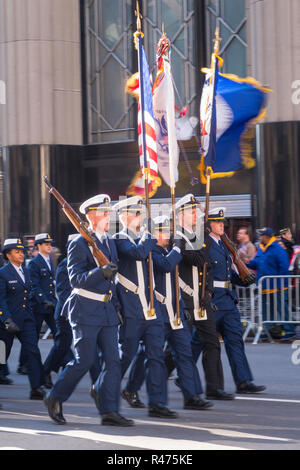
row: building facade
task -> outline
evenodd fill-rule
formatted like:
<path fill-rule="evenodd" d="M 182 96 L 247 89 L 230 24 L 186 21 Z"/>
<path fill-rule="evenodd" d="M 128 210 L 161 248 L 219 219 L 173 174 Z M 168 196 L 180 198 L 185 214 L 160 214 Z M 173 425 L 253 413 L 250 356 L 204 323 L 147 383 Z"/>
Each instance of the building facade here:
<path fill-rule="evenodd" d="M 51 182 L 76 209 L 83 200 L 97 193 L 108 192 L 114 201 L 124 194 L 139 166 L 137 139 L 137 107 L 134 98 L 124 92 L 126 81 L 137 69 L 137 55 L 133 42 L 133 33 L 136 29 L 135 0 L 0 0 L 0 141 L 1 147 L 0 170 L 0 237 L 50 231 L 62 247 L 68 234 L 73 229 L 42 182 L 42 176 L 47 175 Z M 256 167 L 250 170 L 239 170 L 233 177 L 213 180 L 211 185 L 212 205 L 221 203 L 229 208 L 229 215 L 236 223 L 249 222 L 253 225 L 267 225 L 278 229 L 289 224 L 297 236 L 300 229 L 299 200 L 299 175 L 300 63 L 296 59 L 300 51 L 300 5 L 298 0 L 197 0 L 140 0 L 145 47 L 150 68 L 155 76 L 155 57 L 156 45 L 164 28 L 172 44 L 171 60 L 178 107 L 188 106 L 190 116 L 198 117 L 203 78 L 201 67 L 209 66 L 215 28 L 219 26 L 221 39 L 220 54 L 224 60 L 224 72 L 253 77 L 272 88 L 265 122 L 256 126 L 252 154 L 256 159 Z M 181 144 L 177 198 L 191 191 L 198 196 L 204 196 L 205 188 L 199 181 L 199 155 L 197 142 L 194 138 Z M 155 195 L 155 200 L 162 201 L 169 199 L 169 188 L 163 183 Z"/>

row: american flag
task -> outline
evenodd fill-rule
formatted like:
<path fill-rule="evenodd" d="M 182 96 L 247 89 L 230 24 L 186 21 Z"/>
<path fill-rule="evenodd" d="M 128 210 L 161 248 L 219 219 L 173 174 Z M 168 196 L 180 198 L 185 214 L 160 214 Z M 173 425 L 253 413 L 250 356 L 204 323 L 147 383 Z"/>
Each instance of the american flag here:
<path fill-rule="evenodd" d="M 138 139 L 140 163 L 140 170 L 135 177 L 127 191 L 127 194 L 141 195 L 145 195 L 144 169 L 146 165 L 149 171 L 149 196 L 153 195 L 160 184 L 160 178 L 158 177 L 157 156 L 157 151 L 155 125 L 153 114 L 152 89 L 149 69 L 145 52 L 143 46 L 141 46 L 140 63 L 141 79 L 143 94 L 141 97 L 141 85 L 138 89 L 139 94 L 138 113 Z M 144 129 L 144 133 L 143 135 L 142 122 L 142 114 L 143 113 Z"/>

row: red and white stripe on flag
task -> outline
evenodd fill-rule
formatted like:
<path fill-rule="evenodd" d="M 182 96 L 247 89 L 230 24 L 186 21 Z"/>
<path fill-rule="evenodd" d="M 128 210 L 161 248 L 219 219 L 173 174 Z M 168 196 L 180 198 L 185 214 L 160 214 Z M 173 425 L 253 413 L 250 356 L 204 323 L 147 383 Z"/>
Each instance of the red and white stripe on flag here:
<path fill-rule="evenodd" d="M 145 110 L 144 113 L 145 140 L 146 148 L 146 160 L 150 178 L 153 179 L 157 178 L 158 174 L 157 157 L 156 136 L 154 120 L 150 113 Z M 143 142 L 142 131 L 141 116 L 140 103 L 138 106 L 138 141 L 139 147 L 140 165 L 142 170 L 142 174 L 144 174 L 144 165 Z"/>
<path fill-rule="evenodd" d="M 144 130 L 142 129 L 141 102 L 141 98 L 140 94 L 141 86 L 138 87 L 139 94 L 138 115 L 138 140 L 140 163 L 140 170 L 135 177 L 127 191 L 127 194 L 134 195 L 145 195 L 144 165 L 146 160 L 148 171 L 149 196 L 154 195 L 161 181 L 158 175 L 157 155 L 156 136 L 154 119 L 153 114 L 153 104 L 152 89 L 148 64 L 144 49 L 142 46 L 141 63 L 141 67 L 143 90 L 142 103 L 143 101 L 143 112 Z M 134 86 L 134 81 L 130 85 L 131 92 L 133 91 L 132 86 L 134 87 L 135 96 L 137 93 L 137 82 Z M 143 147 L 145 141 L 145 150 Z M 144 139 L 143 136 L 143 130 L 144 132 Z"/>

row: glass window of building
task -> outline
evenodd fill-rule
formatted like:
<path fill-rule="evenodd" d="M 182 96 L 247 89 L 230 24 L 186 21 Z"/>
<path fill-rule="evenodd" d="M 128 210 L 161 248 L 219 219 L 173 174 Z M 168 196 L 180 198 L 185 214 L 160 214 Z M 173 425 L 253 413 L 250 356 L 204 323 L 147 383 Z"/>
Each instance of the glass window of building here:
<path fill-rule="evenodd" d="M 218 25 L 222 41 L 220 47 L 220 56 L 225 60 L 222 69 L 223 73 L 232 73 L 242 77 L 247 76 L 247 44 L 246 31 L 247 23 L 246 19 L 245 0 L 206 0 L 206 6 L 207 42 L 208 48 L 207 65 L 210 65 L 210 58 L 213 47 L 213 40 L 216 28 Z"/>
<path fill-rule="evenodd" d="M 197 113 L 195 106 L 196 97 L 197 93 L 196 88 L 196 69 L 195 65 L 196 61 L 195 42 L 195 0 L 143 0 L 144 29 L 145 35 L 145 46 L 153 76 L 155 76 L 156 65 L 156 61 L 155 57 L 157 44 L 161 36 L 163 27 L 165 32 L 171 43 L 171 65 L 173 77 L 175 85 L 176 99 L 178 106 L 187 105 L 190 110 L 190 114 Z"/>
<path fill-rule="evenodd" d="M 88 102 L 89 116 L 89 143 L 102 143 L 134 140 L 135 134 L 133 106 L 135 101 L 124 92 L 126 81 L 132 74 L 133 43 L 132 16 L 132 0 L 87 0 L 85 13 L 87 33 Z"/>
<path fill-rule="evenodd" d="M 133 41 L 133 33 L 136 29 L 136 19 L 134 15 L 137 0 L 85 0 L 85 6 L 87 49 L 87 67 L 88 133 L 89 143 L 109 143 L 134 140 L 136 136 L 136 110 L 134 98 L 124 92 L 127 79 L 137 71 L 137 59 Z M 178 106 L 187 105 L 191 114 L 197 113 L 196 104 L 195 31 L 195 0 L 139 0 L 143 16 L 142 27 L 144 34 L 144 44 L 150 68 L 154 79 L 156 72 L 156 63 L 155 56 L 157 43 L 161 36 L 163 28 L 171 41 L 171 61 L 172 71 L 176 88 L 176 99 Z"/>

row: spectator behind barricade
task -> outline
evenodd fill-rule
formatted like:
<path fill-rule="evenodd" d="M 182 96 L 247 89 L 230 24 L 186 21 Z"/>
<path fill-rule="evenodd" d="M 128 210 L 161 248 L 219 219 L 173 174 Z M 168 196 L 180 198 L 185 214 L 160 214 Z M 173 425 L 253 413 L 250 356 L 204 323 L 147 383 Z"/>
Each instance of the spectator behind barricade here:
<path fill-rule="evenodd" d="M 289 269 L 290 274 L 294 276 L 300 276 L 300 245 L 294 245 L 294 252 L 290 262 Z M 293 312 L 298 312 L 299 310 L 300 304 L 299 306 L 300 300 L 300 278 L 293 278 L 292 282 L 293 286 L 292 293 L 292 298 L 293 304 L 292 308 Z M 296 332 L 297 339 L 299 339 L 299 331 L 300 329 L 298 324 L 295 329 L 295 334 Z"/>
<path fill-rule="evenodd" d="M 272 276 L 289 275 L 289 261 L 287 253 L 279 244 L 276 239 L 274 232 L 271 228 L 263 228 L 256 231 L 260 238 L 260 246 L 256 255 L 247 265 L 249 268 L 257 271 L 257 283 L 263 276 Z M 262 318 L 264 322 L 267 320 L 274 321 L 275 315 L 274 309 L 277 304 L 277 316 L 279 325 L 281 320 L 289 321 L 288 294 L 287 279 L 284 280 L 283 289 L 281 289 L 282 284 L 280 278 L 275 281 L 271 278 L 262 282 Z M 285 324 L 284 329 L 275 328 L 277 337 L 280 330 L 280 337 L 286 339 L 294 334 L 294 326 L 291 324 Z M 271 333 L 274 332 L 274 327 L 265 325 Z M 282 300 L 283 298 L 284 310 L 282 313 Z"/>
<path fill-rule="evenodd" d="M 284 228 L 279 231 L 280 239 L 280 241 L 283 246 L 286 250 L 288 254 L 289 258 L 289 261 L 291 261 L 294 251 L 295 242 L 292 235 L 290 228 Z"/>
<path fill-rule="evenodd" d="M 237 240 L 239 243 L 238 250 L 238 254 L 241 260 L 246 264 L 254 257 L 256 253 L 256 249 L 254 245 L 250 240 L 249 228 L 245 226 L 241 226 L 243 227 L 240 227 L 237 233 Z"/>
<path fill-rule="evenodd" d="M 290 274 L 295 275 L 300 275 L 300 247 L 299 245 L 295 245 L 293 255 L 291 259 L 289 268 Z"/>

